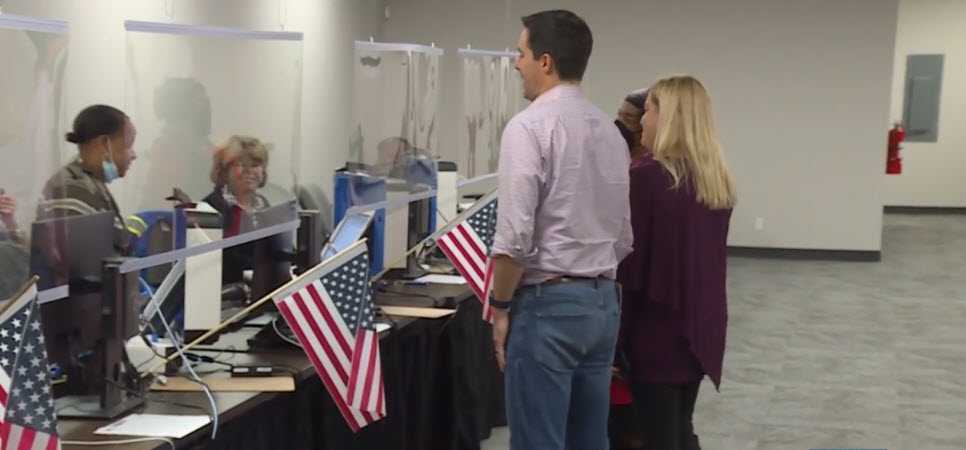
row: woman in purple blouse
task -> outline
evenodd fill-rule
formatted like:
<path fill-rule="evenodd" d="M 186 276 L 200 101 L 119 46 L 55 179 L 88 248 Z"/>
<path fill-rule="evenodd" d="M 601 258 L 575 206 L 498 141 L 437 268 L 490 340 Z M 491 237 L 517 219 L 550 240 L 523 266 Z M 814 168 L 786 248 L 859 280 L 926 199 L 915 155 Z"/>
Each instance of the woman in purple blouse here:
<path fill-rule="evenodd" d="M 706 374 L 718 388 L 720 384 L 727 322 L 726 279 L 726 247 L 730 216 L 736 200 L 736 188 L 719 144 L 708 93 L 698 80 L 689 76 L 675 76 L 660 80 L 648 90 L 643 120 L 642 144 L 649 151 L 632 162 L 630 196 L 635 250 L 620 265 L 619 280 L 624 287 L 621 345 L 629 361 L 635 399 L 642 413 L 643 430 L 653 448 L 661 450 L 700 450 L 691 422 L 700 382 Z"/>

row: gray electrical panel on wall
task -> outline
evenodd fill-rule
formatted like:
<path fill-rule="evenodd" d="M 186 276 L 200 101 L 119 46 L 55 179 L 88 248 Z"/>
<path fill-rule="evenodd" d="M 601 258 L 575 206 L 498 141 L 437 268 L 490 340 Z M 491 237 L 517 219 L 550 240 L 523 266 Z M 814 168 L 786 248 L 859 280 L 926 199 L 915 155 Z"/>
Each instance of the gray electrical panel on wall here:
<path fill-rule="evenodd" d="M 908 55 L 905 85 L 903 120 L 906 131 L 906 140 L 910 142 L 936 142 L 938 137 L 938 130 L 944 58 L 942 54 Z"/>

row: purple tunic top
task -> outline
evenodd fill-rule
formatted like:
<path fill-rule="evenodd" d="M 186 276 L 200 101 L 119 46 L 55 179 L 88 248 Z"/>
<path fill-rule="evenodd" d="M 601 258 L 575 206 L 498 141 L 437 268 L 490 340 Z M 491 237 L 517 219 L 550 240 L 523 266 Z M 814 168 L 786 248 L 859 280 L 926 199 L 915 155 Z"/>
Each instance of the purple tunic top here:
<path fill-rule="evenodd" d="M 698 202 L 692 189 L 683 185 L 677 189 L 671 189 L 672 178 L 662 165 L 647 155 L 632 162 L 630 173 L 630 197 L 634 250 L 620 265 L 618 277 L 624 288 L 621 341 L 631 366 L 631 376 L 634 381 L 652 383 L 682 383 L 696 381 L 708 374 L 717 388 L 720 384 L 727 323 L 726 250 L 731 210 L 711 210 Z"/>

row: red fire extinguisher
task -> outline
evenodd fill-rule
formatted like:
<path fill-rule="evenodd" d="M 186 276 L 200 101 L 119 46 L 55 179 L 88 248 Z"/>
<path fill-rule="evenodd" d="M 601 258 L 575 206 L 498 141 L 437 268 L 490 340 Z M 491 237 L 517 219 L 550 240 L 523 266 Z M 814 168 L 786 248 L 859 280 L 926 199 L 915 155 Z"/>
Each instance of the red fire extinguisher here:
<path fill-rule="evenodd" d="M 901 144 L 905 138 L 905 131 L 900 123 L 895 123 L 892 129 L 889 130 L 888 139 L 888 146 L 886 172 L 888 174 L 902 174 L 902 159 L 899 153 L 901 148 Z"/>

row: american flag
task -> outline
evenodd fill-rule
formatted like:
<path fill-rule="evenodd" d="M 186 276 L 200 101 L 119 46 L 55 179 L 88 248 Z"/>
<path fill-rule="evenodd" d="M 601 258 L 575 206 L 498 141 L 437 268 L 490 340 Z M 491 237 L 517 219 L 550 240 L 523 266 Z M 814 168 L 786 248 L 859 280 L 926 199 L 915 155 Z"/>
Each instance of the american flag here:
<path fill-rule="evenodd" d="M 354 432 L 386 416 L 386 408 L 378 337 L 369 287 L 369 264 L 364 241 L 360 242 L 302 275 L 296 283 L 275 297 L 275 304 L 296 336 L 347 423 Z"/>
<path fill-rule="evenodd" d="M 51 450 L 60 449 L 60 441 L 57 434 L 53 398 L 50 385 L 45 343 L 41 327 L 36 285 L 33 285 L 11 303 L 0 317 L 0 418 L 0 440 L 3 450 Z"/>
<path fill-rule="evenodd" d="M 492 267 L 489 255 L 495 234 L 497 214 L 497 193 L 493 192 L 478 201 L 474 206 L 460 215 L 449 225 L 441 230 L 437 242 L 439 247 L 466 281 L 483 305 L 483 318 L 488 321 L 492 321 L 492 312 L 489 306 L 488 298 L 491 286 Z"/>

